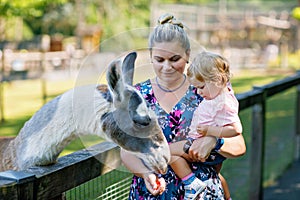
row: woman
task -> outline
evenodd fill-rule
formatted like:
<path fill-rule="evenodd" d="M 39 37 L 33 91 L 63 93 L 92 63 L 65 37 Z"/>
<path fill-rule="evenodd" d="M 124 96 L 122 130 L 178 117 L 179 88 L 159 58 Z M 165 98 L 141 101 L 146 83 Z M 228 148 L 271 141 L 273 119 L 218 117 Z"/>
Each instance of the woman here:
<path fill-rule="evenodd" d="M 197 93 L 196 88 L 190 85 L 184 74 L 186 64 L 188 63 L 190 55 L 190 45 L 188 37 L 181 23 L 175 19 L 172 15 L 167 14 L 160 17 L 159 22 L 149 37 L 149 41 L 150 55 L 156 77 L 150 80 L 137 84 L 137 87 L 148 102 L 150 107 L 155 111 L 158 117 L 158 121 L 168 142 L 171 143 L 185 139 L 187 136 L 194 111 L 202 99 Z M 164 199 L 168 200 L 175 199 L 183 199 L 185 191 L 180 179 L 175 174 L 169 166 L 167 173 L 163 175 L 157 175 L 147 169 L 140 160 L 128 152 L 121 150 L 121 158 L 124 164 L 134 175 L 130 191 L 129 198 L 133 200 L 142 199 Z M 208 187 L 198 196 L 202 199 L 224 199 L 221 183 L 217 173 L 212 166 L 206 165 L 198 161 L 204 161 L 208 157 L 211 150 L 215 147 L 217 142 L 215 137 L 204 137 L 194 141 L 189 148 L 189 160 L 192 165 L 192 169 L 196 176 L 202 180 L 209 180 Z M 231 138 L 226 138 L 222 146 L 218 144 L 220 154 L 226 157 L 236 157 L 245 154 L 245 143 L 242 135 Z"/>

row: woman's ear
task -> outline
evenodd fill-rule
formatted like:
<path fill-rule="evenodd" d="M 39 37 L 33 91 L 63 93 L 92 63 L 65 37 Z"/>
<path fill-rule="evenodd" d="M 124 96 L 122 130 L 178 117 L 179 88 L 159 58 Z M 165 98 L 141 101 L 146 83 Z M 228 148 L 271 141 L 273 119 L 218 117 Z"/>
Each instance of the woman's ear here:
<path fill-rule="evenodd" d="M 150 49 L 150 63 L 153 63 L 152 55 L 152 51 Z"/>
<path fill-rule="evenodd" d="M 186 51 L 186 55 L 187 65 L 189 63 L 190 55 L 190 51 L 192 50 L 189 49 L 187 50 Z"/>

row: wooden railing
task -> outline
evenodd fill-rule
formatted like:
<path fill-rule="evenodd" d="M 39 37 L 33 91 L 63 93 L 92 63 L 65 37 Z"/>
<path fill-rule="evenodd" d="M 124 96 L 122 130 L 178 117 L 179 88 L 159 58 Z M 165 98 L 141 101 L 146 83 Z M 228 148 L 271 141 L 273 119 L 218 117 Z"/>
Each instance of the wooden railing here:
<path fill-rule="evenodd" d="M 295 86 L 297 87 L 296 104 L 296 126 L 295 128 L 296 132 L 296 136 L 295 141 L 299 142 L 300 134 L 300 70 L 294 75 L 286 78 L 261 87 L 254 87 L 251 91 L 236 95 L 239 101 L 240 105 L 240 110 L 252 107 L 252 123 L 251 140 L 252 140 L 250 149 L 251 149 L 250 156 L 251 154 L 250 163 L 251 163 L 250 170 L 250 182 L 249 199 L 254 199 L 263 200 L 263 176 L 264 172 L 265 138 L 266 134 L 265 132 L 266 102 L 267 98 L 284 91 L 290 88 Z M 299 154 L 300 149 L 296 149 L 295 155 Z M 295 146 L 299 148 L 299 144 Z M 300 157 L 295 156 L 297 159 Z"/>
<path fill-rule="evenodd" d="M 76 50 L 71 54 L 65 51 L 47 52 L 12 52 L 10 51 L 6 52 L 4 51 L 2 56 L 0 56 L 0 121 L 3 122 L 5 121 L 4 108 L 4 91 L 3 82 L 9 82 L 17 80 L 36 79 L 40 79 L 42 85 L 41 89 L 42 97 L 42 102 L 44 105 L 47 101 L 46 80 L 46 76 L 48 72 L 65 69 L 69 72 L 73 70 L 78 70 L 86 53 L 82 50 Z"/>
<path fill-rule="evenodd" d="M 86 150 L 82 150 L 60 158 L 56 165 L 37 167 L 32 167 L 25 171 L 10 171 L 0 172 L 0 189 L 1 187 L 0 199 L 11 200 L 52 199 L 63 199 L 64 192 L 105 173 L 121 165 L 119 157 L 119 148 L 110 143 L 104 142 Z M 297 87 L 297 92 L 296 99 L 297 104 L 296 113 L 296 136 L 298 142 L 300 137 L 300 71 L 292 76 L 261 87 L 254 87 L 251 91 L 236 95 L 240 103 L 240 110 L 252 107 L 251 153 L 250 184 L 249 199 L 263 199 L 263 183 L 265 143 L 265 118 L 266 102 L 267 98 L 292 87 Z M 299 149 L 296 149 L 296 154 L 299 155 Z M 110 163 L 108 167 L 103 163 Z"/>
<path fill-rule="evenodd" d="M 1 187 L 0 199 L 11 200 L 23 200 L 44 199 L 50 200 L 63 199 L 63 193 L 77 186 L 94 178 L 102 175 L 120 166 L 119 149 L 114 143 L 104 142 L 87 149 L 78 151 L 60 158 L 56 164 L 49 166 L 32 167 L 25 171 L 10 171 L 0 172 L 0 189 Z M 109 162 L 109 165 L 104 164 Z"/>

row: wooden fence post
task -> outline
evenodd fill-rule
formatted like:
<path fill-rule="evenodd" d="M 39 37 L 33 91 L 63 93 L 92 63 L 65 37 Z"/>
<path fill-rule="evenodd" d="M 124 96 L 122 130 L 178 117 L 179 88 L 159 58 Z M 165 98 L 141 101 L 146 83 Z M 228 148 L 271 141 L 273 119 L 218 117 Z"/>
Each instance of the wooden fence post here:
<path fill-rule="evenodd" d="M 6 181 L 11 181 L 5 186 L 1 187 L 0 199 L 13 200 L 32 200 L 36 199 L 34 186 L 35 184 L 35 175 L 31 173 L 22 171 L 16 171 L 10 170 L 8 171 L 0 172 L 0 180 L 3 181 L 8 180 Z"/>
<path fill-rule="evenodd" d="M 295 156 L 295 160 L 300 160 L 300 83 L 298 86 L 297 84 L 296 99 L 296 114 L 295 112 L 296 118 L 295 122 L 296 126 L 296 145 Z M 296 72 L 299 74 L 300 74 L 300 71 Z"/>
<path fill-rule="evenodd" d="M 260 96 L 261 100 L 260 103 L 255 104 L 252 109 L 252 127 L 251 136 L 252 140 L 251 142 L 250 173 L 250 182 L 249 199 L 263 200 L 263 180 L 264 160 L 265 128 L 265 92 L 263 88 L 254 87 L 253 89 L 261 90 Z"/>
<path fill-rule="evenodd" d="M 5 57 L 4 49 L 2 49 L 1 64 L 1 69 L 0 86 L 0 120 L 1 120 L 0 122 L 4 122 L 5 121 L 4 112 L 4 96 L 3 91 L 4 93 L 4 87 L 5 71 L 5 59 L 4 55 Z"/>
<path fill-rule="evenodd" d="M 46 57 L 46 53 L 45 51 L 41 51 L 41 65 L 42 71 L 41 80 L 41 84 L 42 100 L 42 105 L 44 105 L 47 101 L 47 86 L 45 74 L 46 72 L 46 61 L 47 63 Z"/>
<path fill-rule="evenodd" d="M 4 83 L 1 79 L 0 81 L 0 122 L 4 122 L 5 121 L 4 112 L 4 93 L 3 95 L 4 91 Z"/>

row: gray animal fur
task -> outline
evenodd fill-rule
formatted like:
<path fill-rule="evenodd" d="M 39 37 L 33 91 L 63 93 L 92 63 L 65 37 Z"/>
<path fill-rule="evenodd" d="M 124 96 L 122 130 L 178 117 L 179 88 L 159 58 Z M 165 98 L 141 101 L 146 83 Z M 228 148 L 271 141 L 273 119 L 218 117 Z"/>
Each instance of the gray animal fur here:
<path fill-rule="evenodd" d="M 145 101 L 141 95 L 132 85 L 136 53 L 129 53 L 122 62 L 118 61 L 113 62 L 109 67 L 107 75 L 109 90 L 105 90 L 106 86 L 89 85 L 74 88 L 55 98 L 46 104 L 27 121 L 16 138 L 8 141 L 2 146 L 1 151 L 2 161 L 0 167 L 0 171 L 12 169 L 15 170 L 23 170 L 31 166 L 40 165 L 47 165 L 55 163 L 59 155 L 66 145 L 76 138 L 82 135 L 95 134 L 107 140 L 115 143 L 124 149 L 131 152 L 141 159 L 150 170 L 160 173 L 165 173 L 170 158 L 170 154 L 167 142 L 157 122 L 155 114 L 147 106 Z"/>

